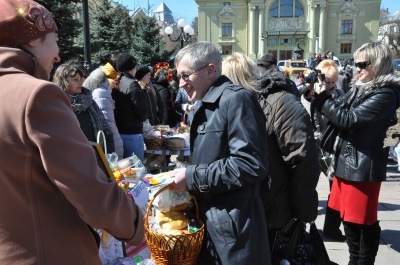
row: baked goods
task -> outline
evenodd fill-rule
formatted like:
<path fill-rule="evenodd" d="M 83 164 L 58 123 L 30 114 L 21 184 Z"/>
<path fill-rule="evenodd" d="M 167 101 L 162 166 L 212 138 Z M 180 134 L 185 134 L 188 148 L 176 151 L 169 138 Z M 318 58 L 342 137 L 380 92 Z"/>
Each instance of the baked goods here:
<path fill-rule="evenodd" d="M 164 213 L 160 211 L 158 211 L 157 210 L 156 219 L 159 224 L 160 228 L 171 231 L 172 230 L 183 230 L 183 229 L 187 230 L 188 223 L 188 219 L 182 212 L 172 211 L 166 212 Z"/>

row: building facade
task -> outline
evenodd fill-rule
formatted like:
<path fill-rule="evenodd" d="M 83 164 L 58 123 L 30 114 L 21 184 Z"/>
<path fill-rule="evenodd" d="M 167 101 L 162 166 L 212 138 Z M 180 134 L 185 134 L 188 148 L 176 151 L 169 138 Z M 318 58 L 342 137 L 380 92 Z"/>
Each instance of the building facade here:
<path fill-rule="evenodd" d="M 396 59 L 400 57 L 400 10 L 397 11 L 392 14 L 388 13 L 387 10 L 382 10 L 381 13 L 379 33 L 379 39 L 390 46 L 393 50 Z M 399 7 L 400 8 L 400 4 Z"/>
<path fill-rule="evenodd" d="M 242 52 L 254 59 L 260 58 L 263 54 L 269 52 L 275 54 L 278 60 L 284 60 L 293 58 L 293 51 L 298 45 L 303 51 L 303 58 L 309 58 L 314 52 L 323 54 L 327 50 L 331 51 L 340 59 L 351 57 L 353 52 L 365 42 L 378 40 L 379 19 L 381 0 L 233 0 L 229 1 L 209 0 L 196 0 L 198 7 L 198 41 L 209 41 L 220 47 L 222 55 L 228 55 L 234 52 Z"/>

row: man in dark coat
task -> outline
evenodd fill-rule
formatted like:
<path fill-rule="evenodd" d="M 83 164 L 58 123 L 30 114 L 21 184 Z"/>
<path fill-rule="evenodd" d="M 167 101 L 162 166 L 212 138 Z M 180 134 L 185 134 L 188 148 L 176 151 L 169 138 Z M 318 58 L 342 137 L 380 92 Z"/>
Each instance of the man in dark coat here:
<path fill-rule="evenodd" d="M 206 232 L 203 246 L 198 259 L 199 264 L 271 264 L 268 243 L 266 222 L 259 189 L 261 181 L 267 177 L 267 146 L 266 137 L 265 118 L 254 94 L 240 86 L 234 86 L 227 77 L 221 75 L 222 62 L 220 52 L 216 46 L 207 42 L 197 42 L 187 46 L 178 53 L 175 60 L 180 80 L 180 86 L 186 90 L 190 101 L 199 101 L 194 107 L 190 138 L 191 154 L 191 164 L 185 168 L 175 169 L 171 174 L 174 179 L 173 185 L 175 189 L 188 191 L 197 197 L 200 215 L 206 226 Z"/>
<path fill-rule="evenodd" d="M 320 171 L 318 160 L 318 149 L 314 138 L 313 127 L 309 115 L 298 99 L 292 93 L 292 88 L 287 85 L 285 76 L 282 72 L 272 69 L 266 71 L 260 80 L 259 101 L 267 119 L 268 161 L 271 166 L 269 170 L 268 177 L 262 184 L 261 192 L 266 214 L 270 247 L 272 247 L 276 232 L 282 229 L 293 217 L 305 223 L 313 221 L 317 218 L 318 210 L 318 196 L 316 188 L 319 179 Z"/>

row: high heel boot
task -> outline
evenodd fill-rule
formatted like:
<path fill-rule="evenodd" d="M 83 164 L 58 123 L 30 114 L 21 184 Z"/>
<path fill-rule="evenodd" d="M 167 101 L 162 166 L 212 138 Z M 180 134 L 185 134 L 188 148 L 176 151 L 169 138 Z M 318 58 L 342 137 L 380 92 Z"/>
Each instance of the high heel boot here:
<path fill-rule="evenodd" d="M 362 225 L 344 221 L 343 224 L 346 238 L 347 244 L 349 248 L 349 265 L 358 265 L 359 263 L 358 264 L 360 257 L 360 249 L 361 231 Z"/>
<path fill-rule="evenodd" d="M 380 237 L 381 229 L 378 221 L 372 225 L 364 225 L 362 226 L 361 235 L 360 246 L 359 261 L 358 265 L 373 265 L 379 248 Z"/>

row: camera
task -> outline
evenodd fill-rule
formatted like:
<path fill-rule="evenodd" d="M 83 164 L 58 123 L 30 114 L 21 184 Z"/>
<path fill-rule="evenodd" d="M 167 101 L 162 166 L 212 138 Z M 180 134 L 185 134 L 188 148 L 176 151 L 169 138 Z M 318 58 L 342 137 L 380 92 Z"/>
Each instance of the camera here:
<path fill-rule="evenodd" d="M 323 74 L 322 75 L 321 70 L 315 69 L 305 78 L 305 82 L 308 83 L 317 83 L 319 82 L 318 77 L 319 74 L 320 76 L 322 81 L 326 81 L 325 74 Z"/>

